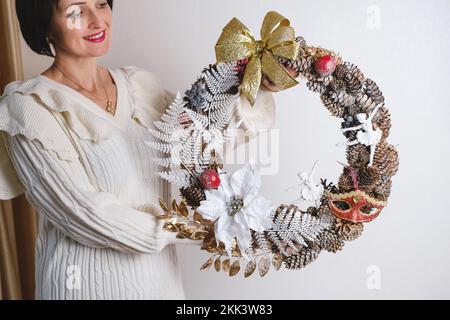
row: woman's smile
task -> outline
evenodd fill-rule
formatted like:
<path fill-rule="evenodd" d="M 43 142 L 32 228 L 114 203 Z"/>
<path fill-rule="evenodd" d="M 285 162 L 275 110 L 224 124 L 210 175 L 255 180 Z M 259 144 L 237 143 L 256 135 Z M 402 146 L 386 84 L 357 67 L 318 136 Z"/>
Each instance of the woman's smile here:
<path fill-rule="evenodd" d="M 103 42 L 106 38 L 106 29 L 102 31 L 101 32 L 84 37 L 82 38 L 85 40 L 92 42 L 99 43 Z"/>

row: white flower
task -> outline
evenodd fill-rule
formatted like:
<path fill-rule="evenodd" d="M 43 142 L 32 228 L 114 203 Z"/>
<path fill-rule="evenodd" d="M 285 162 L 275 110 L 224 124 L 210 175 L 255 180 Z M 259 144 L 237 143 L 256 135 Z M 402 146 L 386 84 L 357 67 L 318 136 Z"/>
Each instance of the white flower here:
<path fill-rule="evenodd" d="M 202 201 L 196 210 L 202 214 L 204 218 L 215 221 L 215 238 L 223 242 L 229 255 L 231 255 L 231 250 L 233 239 L 235 238 L 242 254 L 245 256 L 245 251 L 250 247 L 251 241 L 251 229 L 258 232 L 262 232 L 270 228 L 272 224 L 270 217 L 273 207 L 270 202 L 258 194 L 259 189 L 261 185 L 261 179 L 253 166 L 249 164 L 235 172 L 231 177 L 222 175 L 221 178 L 221 183 L 218 189 L 209 190 L 205 190 L 206 200 Z"/>

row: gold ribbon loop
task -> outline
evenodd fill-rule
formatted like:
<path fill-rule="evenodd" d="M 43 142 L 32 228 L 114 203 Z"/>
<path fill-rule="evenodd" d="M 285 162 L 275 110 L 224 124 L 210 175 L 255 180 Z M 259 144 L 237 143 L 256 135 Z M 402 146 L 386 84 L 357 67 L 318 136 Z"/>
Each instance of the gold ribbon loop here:
<path fill-rule="evenodd" d="M 217 62 L 228 62 L 249 59 L 239 91 L 246 97 L 252 106 L 254 105 L 257 93 L 261 84 L 263 74 L 267 76 L 279 89 L 283 90 L 299 84 L 283 66 L 279 64 L 275 56 L 278 56 L 293 60 L 298 59 L 299 51 L 299 45 L 295 40 L 295 31 L 290 25 L 290 21 L 276 12 L 272 11 L 265 16 L 260 33 L 262 40 L 256 40 L 246 26 L 235 17 L 225 26 L 221 35 L 215 47 Z"/>

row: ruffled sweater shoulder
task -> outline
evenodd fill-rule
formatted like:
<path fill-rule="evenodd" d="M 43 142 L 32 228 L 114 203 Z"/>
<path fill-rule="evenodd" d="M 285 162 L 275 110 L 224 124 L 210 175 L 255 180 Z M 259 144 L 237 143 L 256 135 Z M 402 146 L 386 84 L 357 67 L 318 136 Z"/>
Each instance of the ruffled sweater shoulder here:
<path fill-rule="evenodd" d="M 86 109 L 86 104 L 92 104 L 92 102 L 66 87 L 64 91 L 57 87 L 62 86 L 41 75 L 25 81 L 14 81 L 6 86 L 0 102 L 0 199 L 4 200 L 14 198 L 24 193 L 24 188 L 18 178 L 8 155 L 4 140 L 7 135 L 11 136 L 22 135 L 30 141 L 38 141 L 43 147 L 54 154 L 58 159 L 66 161 L 75 161 L 79 160 L 79 155 L 55 117 L 56 113 L 61 113 L 67 125 L 76 135 L 80 139 L 86 139 L 96 142 L 109 138 L 113 131 L 109 119 L 110 115 L 99 108 Z M 131 115 L 135 121 L 150 128 L 152 119 L 162 113 L 170 101 L 172 94 L 163 88 L 160 80 L 155 74 L 133 66 L 127 66 L 116 70 L 111 70 L 111 74 L 115 76 L 115 81 L 121 81 L 116 72 L 121 72 L 126 78 L 127 98 L 133 99 Z"/>

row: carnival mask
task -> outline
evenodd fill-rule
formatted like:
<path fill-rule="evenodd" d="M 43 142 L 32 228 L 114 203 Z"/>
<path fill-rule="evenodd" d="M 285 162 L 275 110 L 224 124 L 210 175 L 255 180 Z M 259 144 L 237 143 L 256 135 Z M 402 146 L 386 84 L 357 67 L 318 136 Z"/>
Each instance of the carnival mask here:
<path fill-rule="evenodd" d="M 369 222 L 377 218 L 386 204 L 386 201 L 381 201 L 371 197 L 364 192 L 358 189 L 347 193 L 339 194 L 328 193 L 328 200 L 329 206 L 333 214 L 338 218 L 356 223 Z"/>

